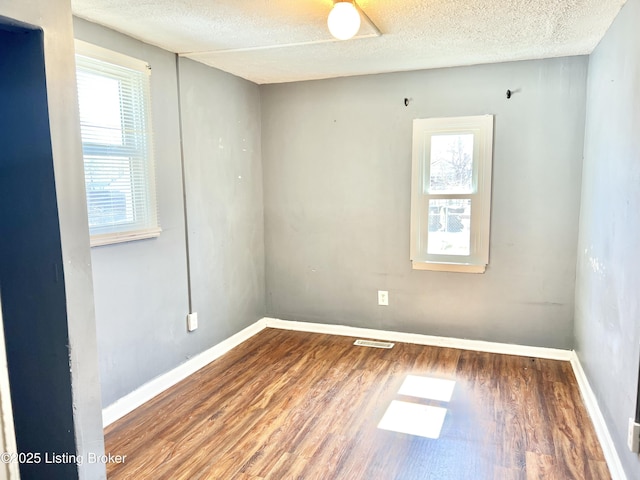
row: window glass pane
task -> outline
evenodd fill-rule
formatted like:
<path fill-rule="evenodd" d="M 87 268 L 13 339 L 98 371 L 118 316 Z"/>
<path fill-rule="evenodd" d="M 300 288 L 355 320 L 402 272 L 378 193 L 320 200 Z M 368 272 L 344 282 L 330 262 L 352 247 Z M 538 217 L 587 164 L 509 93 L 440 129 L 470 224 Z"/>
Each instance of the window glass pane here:
<path fill-rule="evenodd" d="M 445 200 L 429 200 L 428 237 L 428 254 L 432 254 L 466 256 L 470 255 L 470 231 L 471 199 L 447 199 Z"/>
<path fill-rule="evenodd" d="M 473 150 L 474 134 L 448 134 L 446 135 L 432 135 L 431 140 L 430 165 L 430 177 L 427 192 L 434 193 L 464 194 L 472 193 L 473 165 Z"/>
<path fill-rule="evenodd" d="M 89 227 L 97 227 L 130 223 L 134 221 L 133 194 L 133 173 L 130 159 L 126 157 L 107 157 L 85 156 L 85 179 L 87 195 Z"/>
<path fill-rule="evenodd" d="M 113 145 L 123 145 L 120 89 L 120 82 L 116 79 L 98 75 L 83 71 L 78 71 L 78 90 L 81 124 L 81 130 L 83 142 Z"/>

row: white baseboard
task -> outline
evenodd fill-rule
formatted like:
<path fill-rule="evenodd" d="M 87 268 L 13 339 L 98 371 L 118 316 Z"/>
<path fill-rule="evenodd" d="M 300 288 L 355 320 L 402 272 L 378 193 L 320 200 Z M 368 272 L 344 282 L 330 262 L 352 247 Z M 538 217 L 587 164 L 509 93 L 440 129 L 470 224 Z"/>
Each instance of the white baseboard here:
<path fill-rule="evenodd" d="M 572 352 L 570 360 L 586 409 L 590 416 L 613 480 L 626 480 L 627 478 L 605 420 L 602 414 L 596 397 L 589 383 L 576 352 Z"/>
<path fill-rule="evenodd" d="M 192 358 L 170 371 L 157 377 L 103 409 L 102 414 L 104 428 L 179 382 L 261 331 L 266 327 L 266 322 L 261 319 L 213 347 Z"/>
<path fill-rule="evenodd" d="M 234 335 L 161 376 L 157 377 L 114 403 L 103 409 L 103 426 L 107 426 L 192 374 L 266 328 L 270 328 L 355 337 L 477 351 L 567 361 L 571 363 L 585 405 L 591 418 L 613 480 L 627 480 L 614 444 L 596 398 L 575 352 L 567 350 L 442 337 L 337 325 L 290 321 L 265 317 Z"/>
<path fill-rule="evenodd" d="M 567 361 L 571 359 L 572 352 L 568 350 L 518 345 L 434 336 L 372 329 L 339 325 L 335 325 L 290 321 L 264 317 L 267 328 L 274 328 L 355 337 L 362 337 L 370 339 L 452 348 L 484 352 L 541 358 Z"/>

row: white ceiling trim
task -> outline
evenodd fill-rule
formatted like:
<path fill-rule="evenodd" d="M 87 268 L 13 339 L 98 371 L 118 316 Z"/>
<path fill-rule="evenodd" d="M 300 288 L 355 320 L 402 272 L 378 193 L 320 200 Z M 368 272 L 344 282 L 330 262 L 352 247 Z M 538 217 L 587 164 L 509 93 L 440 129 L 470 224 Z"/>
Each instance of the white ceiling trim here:
<path fill-rule="evenodd" d="M 298 47 L 323 44 L 340 42 L 343 40 L 333 39 L 327 39 L 325 40 L 320 40 L 283 44 L 236 48 L 220 50 L 199 51 L 193 52 L 183 52 L 179 53 L 180 56 L 189 57 L 189 58 L 196 57 L 199 55 L 220 54 L 229 53 L 248 52 L 284 48 Z M 355 36 L 350 40 L 373 38 L 381 36 L 381 34 L 373 33 L 365 34 Z"/>

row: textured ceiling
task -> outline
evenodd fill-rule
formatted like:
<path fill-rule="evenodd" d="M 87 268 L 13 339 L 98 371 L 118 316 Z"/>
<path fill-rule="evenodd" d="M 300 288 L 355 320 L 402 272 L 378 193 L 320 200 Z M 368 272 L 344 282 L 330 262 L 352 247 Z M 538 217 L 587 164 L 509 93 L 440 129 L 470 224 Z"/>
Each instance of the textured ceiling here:
<path fill-rule="evenodd" d="M 359 0 L 358 4 L 383 33 L 377 37 L 373 28 L 364 21 L 357 37 L 348 41 L 334 41 L 327 30 L 326 19 L 333 4 L 330 0 L 72 0 L 73 14 L 260 84 L 366 74 L 587 54 L 591 53 L 608 28 L 626 0 Z"/>

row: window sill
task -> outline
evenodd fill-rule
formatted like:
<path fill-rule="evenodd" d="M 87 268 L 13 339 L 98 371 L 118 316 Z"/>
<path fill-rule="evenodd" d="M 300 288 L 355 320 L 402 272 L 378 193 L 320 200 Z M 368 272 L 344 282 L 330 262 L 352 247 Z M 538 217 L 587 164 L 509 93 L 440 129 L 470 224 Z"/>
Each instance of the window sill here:
<path fill-rule="evenodd" d="M 124 232 L 101 234 L 91 235 L 90 240 L 90 246 L 94 247 L 115 244 L 158 237 L 162 231 L 160 227 L 150 229 L 131 232 Z"/>
<path fill-rule="evenodd" d="M 417 270 L 438 271 L 460 273 L 470 273 L 481 274 L 486 272 L 486 265 L 480 264 L 481 265 L 469 264 L 445 263 L 428 262 L 412 261 L 412 269 Z"/>

